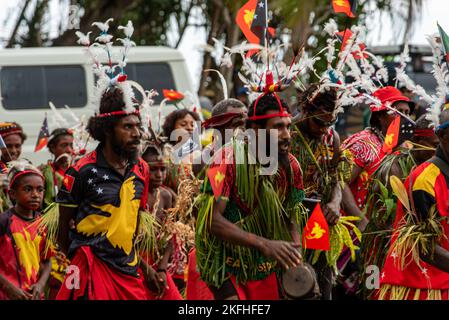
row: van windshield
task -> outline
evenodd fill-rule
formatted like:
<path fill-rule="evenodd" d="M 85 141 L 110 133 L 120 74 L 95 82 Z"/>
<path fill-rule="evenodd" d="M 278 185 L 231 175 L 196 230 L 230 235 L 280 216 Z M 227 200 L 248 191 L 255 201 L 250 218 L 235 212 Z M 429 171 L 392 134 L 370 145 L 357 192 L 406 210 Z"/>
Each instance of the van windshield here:
<path fill-rule="evenodd" d="M 159 104 L 162 100 L 164 98 L 162 94 L 162 89 L 171 89 L 176 90 L 176 84 L 175 86 L 173 75 L 170 66 L 166 63 L 130 63 L 126 66 L 125 71 L 129 80 L 133 80 L 139 83 L 145 90 L 149 90 L 153 89 L 157 91 L 159 95 L 153 98 L 155 104 Z M 141 95 L 136 91 L 136 98 L 141 102 Z"/>
<path fill-rule="evenodd" d="M 51 66 L 9 66 L 0 68 L 0 96 L 3 98 L 1 102 L 5 110 L 48 109 L 50 100 L 59 108 L 67 105 L 71 108 L 82 108 L 86 106 L 88 102 L 88 97 L 85 70 L 81 65 L 55 65 Z M 153 98 L 156 105 L 162 101 L 163 97 L 161 93 L 163 89 L 171 89 L 176 90 L 174 78 L 170 67 L 167 63 L 159 62 L 154 63 L 129 63 L 125 69 L 129 80 L 133 80 L 139 83 L 146 90 L 154 89 L 160 94 Z M 142 99 L 139 92 L 136 92 L 136 97 L 140 102 Z"/>
<path fill-rule="evenodd" d="M 85 72 L 82 66 L 78 65 L 58 65 L 56 66 L 9 66 L 0 68 L 0 87 L 3 107 L 8 110 L 25 109 L 48 109 L 49 100 L 59 107 L 67 105 L 73 108 L 77 108 L 84 107 L 87 103 L 86 81 Z"/>

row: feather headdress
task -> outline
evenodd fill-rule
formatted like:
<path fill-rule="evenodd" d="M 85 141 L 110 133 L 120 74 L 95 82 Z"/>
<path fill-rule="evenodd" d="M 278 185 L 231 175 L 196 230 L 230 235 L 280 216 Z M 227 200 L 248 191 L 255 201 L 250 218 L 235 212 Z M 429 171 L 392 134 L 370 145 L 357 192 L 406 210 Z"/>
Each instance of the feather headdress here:
<path fill-rule="evenodd" d="M 118 29 L 123 31 L 125 37 L 116 39 L 122 44 L 119 54 L 114 54 L 113 45 L 113 36 L 108 34 L 109 28 L 109 23 L 114 20 L 111 18 L 104 22 L 95 22 L 91 25 L 100 28 L 100 34 L 92 44 L 90 40 L 90 32 L 84 34 L 78 31 L 75 33 L 78 37 L 78 43 L 85 46 L 87 54 L 91 57 L 94 72 L 98 79 L 96 85 L 92 101 L 96 116 L 99 114 L 98 108 L 102 97 L 105 92 L 114 87 L 119 88 L 123 93 L 123 100 L 125 104 L 124 112 L 128 114 L 138 111 L 139 104 L 135 98 L 133 87 L 135 88 L 136 82 L 127 81 L 127 76 L 124 70 L 127 64 L 129 51 L 132 47 L 136 45 L 131 39 L 134 29 L 131 21 L 128 21 L 127 26 L 119 26 Z M 101 61 L 106 61 L 105 65 Z"/>

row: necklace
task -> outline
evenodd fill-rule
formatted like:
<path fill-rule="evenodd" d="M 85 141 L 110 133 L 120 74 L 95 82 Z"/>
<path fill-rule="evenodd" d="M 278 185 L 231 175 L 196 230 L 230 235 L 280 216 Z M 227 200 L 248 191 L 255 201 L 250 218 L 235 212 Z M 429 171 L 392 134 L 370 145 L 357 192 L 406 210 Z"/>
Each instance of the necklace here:
<path fill-rule="evenodd" d="M 370 127 L 367 129 L 370 129 L 380 140 L 382 143 L 385 139 L 385 137 L 381 131 L 376 128 Z"/>
<path fill-rule="evenodd" d="M 129 160 L 126 160 L 124 164 L 118 166 L 114 165 L 112 165 L 113 168 L 117 170 L 118 170 L 126 168 L 129 164 Z"/>

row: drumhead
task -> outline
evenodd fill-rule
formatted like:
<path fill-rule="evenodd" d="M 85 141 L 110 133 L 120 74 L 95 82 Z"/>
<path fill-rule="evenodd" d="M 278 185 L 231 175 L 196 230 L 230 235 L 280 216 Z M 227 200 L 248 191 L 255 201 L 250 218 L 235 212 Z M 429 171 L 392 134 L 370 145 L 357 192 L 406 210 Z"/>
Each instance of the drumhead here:
<path fill-rule="evenodd" d="M 294 299 L 300 299 L 312 294 L 315 288 L 316 281 L 315 274 L 311 266 L 307 264 L 303 264 L 296 267 L 297 268 L 292 268 L 284 272 L 282 276 L 282 284 L 284 292 L 289 298 Z"/>

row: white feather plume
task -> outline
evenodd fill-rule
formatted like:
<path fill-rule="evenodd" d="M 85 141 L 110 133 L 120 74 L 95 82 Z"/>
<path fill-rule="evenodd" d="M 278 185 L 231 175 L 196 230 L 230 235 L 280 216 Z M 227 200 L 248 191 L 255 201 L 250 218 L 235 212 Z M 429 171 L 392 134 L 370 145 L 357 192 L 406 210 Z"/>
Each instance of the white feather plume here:
<path fill-rule="evenodd" d="M 118 28 L 119 30 L 123 30 L 124 34 L 125 34 L 126 38 L 131 38 L 134 32 L 134 29 L 132 21 L 129 20 L 126 26 L 119 26 Z"/>
<path fill-rule="evenodd" d="M 326 24 L 325 22 L 324 28 L 323 30 L 329 35 L 333 37 L 338 31 L 338 26 L 334 19 L 331 18 Z"/>
<path fill-rule="evenodd" d="M 51 101 L 50 100 L 49 104 L 56 122 L 60 127 L 64 127 L 67 128 L 69 127 L 69 123 L 67 121 L 59 112 Z"/>
<path fill-rule="evenodd" d="M 76 31 L 75 34 L 77 35 L 78 39 L 77 43 L 81 45 L 88 46 L 90 45 L 90 34 L 92 33 L 91 31 L 86 34 L 83 33 L 79 31 Z"/>
<path fill-rule="evenodd" d="M 97 27 L 103 32 L 107 32 L 109 29 L 109 23 L 115 20 L 112 18 L 108 18 L 104 23 L 100 22 L 96 22 L 92 23 L 92 26 L 96 26 Z"/>

